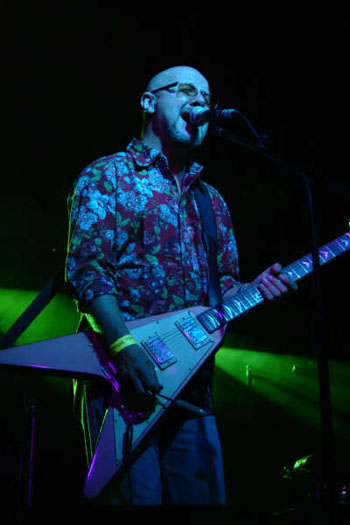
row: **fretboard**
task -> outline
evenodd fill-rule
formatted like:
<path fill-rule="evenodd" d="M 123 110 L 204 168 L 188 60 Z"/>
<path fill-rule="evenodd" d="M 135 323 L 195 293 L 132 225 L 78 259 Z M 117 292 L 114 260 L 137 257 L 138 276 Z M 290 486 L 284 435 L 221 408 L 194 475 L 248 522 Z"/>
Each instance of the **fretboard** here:
<path fill-rule="evenodd" d="M 214 307 L 206 310 L 197 317 L 197 318 L 209 333 L 213 332 L 252 308 L 265 300 L 259 290 L 257 284 L 243 285 L 242 290 L 233 297 Z M 319 264 L 323 265 L 350 249 L 350 233 L 348 232 L 343 235 L 323 246 L 319 250 Z M 284 273 L 289 276 L 291 280 L 297 281 L 309 274 L 313 269 L 312 255 L 308 254 L 282 269 Z"/>

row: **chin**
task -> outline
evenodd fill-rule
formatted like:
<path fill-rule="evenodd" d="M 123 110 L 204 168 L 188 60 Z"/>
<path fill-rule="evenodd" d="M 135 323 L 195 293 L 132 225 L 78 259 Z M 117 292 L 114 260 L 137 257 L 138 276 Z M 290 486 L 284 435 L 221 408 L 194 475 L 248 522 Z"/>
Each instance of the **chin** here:
<path fill-rule="evenodd" d="M 189 133 L 178 132 L 171 134 L 172 143 L 177 146 L 181 146 L 190 150 L 199 148 L 202 144 L 204 137 L 201 136 L 198 131 L 195 134 Z"/>

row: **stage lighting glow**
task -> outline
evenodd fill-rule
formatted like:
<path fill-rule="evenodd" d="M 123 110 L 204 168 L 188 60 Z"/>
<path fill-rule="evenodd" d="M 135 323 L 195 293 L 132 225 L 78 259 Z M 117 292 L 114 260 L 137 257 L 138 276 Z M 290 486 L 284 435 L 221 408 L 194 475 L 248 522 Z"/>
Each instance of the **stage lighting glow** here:
<path fill-rule="evenodd" d="M 316 430 L 320 430 L 319 386 L 317 360 L 305 357 L 278 354 L 246 349 L 232 348 L 225 346 L 216 354 L 216 366 L 250 389 L 282 408 L 293 417 Z M 348 421 L 350 410 L 350 391 L 349 387 L 350 363 L 341 361 L 329 360 L 329 372 L 334 428 L 336 432 L 344 432 L 348 425 Z"/>
<path fill-rule="evenodd" d="M 15 344 L 24 344 L 61 336 L 71 334 L 75 332 L 77 327 L 79 317 L 74 304 L 72 298 L 64 294 L 58 293 L 19 338 Z M 0 329 L 1 333 L 5 333 L 26 309 L 40 292 L 29 290 L 12 289 L 0 288 Z"/>

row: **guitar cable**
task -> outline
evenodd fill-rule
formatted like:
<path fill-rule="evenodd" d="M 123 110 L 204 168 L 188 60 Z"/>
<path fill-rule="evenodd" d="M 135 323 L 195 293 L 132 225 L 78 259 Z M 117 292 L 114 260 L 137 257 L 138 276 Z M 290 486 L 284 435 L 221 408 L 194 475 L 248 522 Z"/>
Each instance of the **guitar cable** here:
<path fill-rule="evenodd" d="M 171 397 L 169 397 L 163 394 L 159 393 L 156 394 L 152 393 L 152 395 L 156 398 L 158 402 L 163 408 L 167 408 L 167 405 L 162 402 L 159 398 L 162 398 L 166 400 L 166 401 L 170 401 L 170 403 L 190 412 L 193 413 L 198 416 L 205 416 L 209 414 L 205 411 L 205 410 L 190 403 L 179 399 L 175 399 Z M 151 393 L 150 390 L 149 393 Z"/>

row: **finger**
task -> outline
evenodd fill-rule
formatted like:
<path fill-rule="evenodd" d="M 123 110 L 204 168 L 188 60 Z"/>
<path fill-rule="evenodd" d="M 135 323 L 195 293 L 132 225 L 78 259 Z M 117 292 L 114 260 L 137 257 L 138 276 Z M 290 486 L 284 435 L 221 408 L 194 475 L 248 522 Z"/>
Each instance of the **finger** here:
<path fill-rule="evenodd" d="M 145 390 L 149 389 L 155 392 L 159 392 L 163 387 L 160 385 L 156 371 L 156 368 L 154 364 L 142 349 L 142 353 L 140 353 L 136 363 L 135 364 L 135 368 L 140 379 L 145 389 Z"/>
<path fill-rule="evenodd" d="M 276 289 L 281 293 L 289 291 L 286 285 L 279 277 L 275 277 L 272 275 L 267 275 L 266 278 L 267 282 L 271 285 L 273 291 Z"/>
<path fill-rule="evenodd" d="M 284 293 L 288 292 L 288 288 L 278 279 L 270 275 L 271 276 L 267 276 L 261 281 L 262 289 L 260 290 L 265 299 L 273 299 L 279 297 Z"/>
<path fill-rule="evenodd" d="M 281 272 L 282 266 L 278 263 L 276 263 L 271 266 L 258 275 L 254 281 L 254 282 L 259 284 L 261 282 L 265 279 L 270 276 L 278 276 Z"/>
<path fill-rule="evenodd" d="M 274 297 L 280 296 L 282 292 L 287 291 L 286 287 L 275 278 L 271 276 L 265 276 L 261 281 L 261 283 L 270 294 Z"/>
<path fill-rule="evenodd" d="M 281 281 L 285 283 L 287 287 L 292 289 L 297 291 L 298 287 L 297 283 L 293 281 L 290 277 L 283 273 L 281 273 L 280 278 Z"/>
<path fill-rule="evenodd" d="M 157 398 L 149 393 L 139 394 L 134 394 L 129 395 L 122 398 L 124 403 L 129 410 L 133 412 L 137 413 L 138 417 L 142 416 L 143 417 L 149 417 L 154 411 L 157 405 Z"/>
<path fill-rule="evenodd" d="M 142 383 L 139 378 L 137 373 L 131 369 L 124 369 L 121 366 L 118 371 L 118 377 L 122 396 L 129 396 L 137 394 L 145 394 L 145 390 Z"/>
<path fill-rule="evenodd" d="M 161 392 L 161 389 L 162 391 L 164 387 L 158 382 L 159 383 L 155 384 L 149 386 L 149 390 L 154 394 L 157 394 Z"/>
<path fill-rule="evenodd" d="M 287 274 L 283 273 L 283 269 L 280 263 L 274 263 L 267 271 L 271 271 L 270 275 L 274 274 L 275 276 L 289 288 L 295 290 L 299 289 L 298 288 L 297 284 L 291 279 L 290 278 Z"/>
<path fill-rule="evenodd" d="M 159 393 L 163 388 L 158 379 L 157 373 L 156 372 L 156 368 L 150 362 L 150 367 L 148 367 L 147 372 L 146 374 L 143 373 L 140 377 L 140 378 L 143 383 L 145 390 L 149 389 L 151 392 L 155 393 Z"/>
<path fill-rule="evenodd" d="M 147 388 L 142 379 L 137 373 L 133 373 L 131 376 L 133 382 L 133 386 L 136 394 L 146 394 L 147 390 Z"/>
<path fill-rule="evenodd" d="M 262 280 L 258 285 L 258 288 L 264 299 L 271 300 L 275 297 L 273 295 L 270 291 L 269 288 L 265 285 L 264 284 Z"/>

